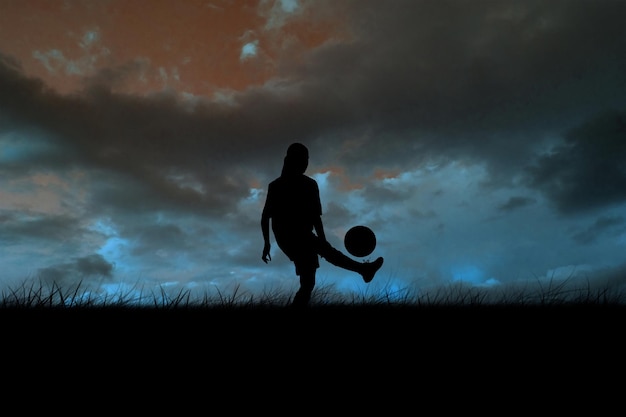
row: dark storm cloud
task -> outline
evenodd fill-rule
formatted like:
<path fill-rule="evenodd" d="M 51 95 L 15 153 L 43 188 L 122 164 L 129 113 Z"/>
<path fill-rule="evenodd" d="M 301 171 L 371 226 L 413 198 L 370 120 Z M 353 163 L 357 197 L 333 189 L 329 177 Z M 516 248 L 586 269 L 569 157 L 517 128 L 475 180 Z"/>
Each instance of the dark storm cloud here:
<path fill-rule="evenodd" d="M 132 253 L 138 255 L 150 253 L 154 253 L 163 248 L 184 252 L 189 251 L 194 249 L 193 245 L 190 238 L 180 226 L 175 224 L 135 224 L 124 227 L 120 232 L 122 236 L 127 236 L 132 237 L 136 245 Z"/>
<path fill-rule="evenodd" d="M 205 100 L 183 102 L 168 92 L 142 97 L 117 94 L 114 89 L 117 82 L 147 64 L 139 62 L 103 70 L 85 82 L 85 90 L 76 95 L 60 96 L 37 80 L 25 77 L 14 60 L 0 59 L 0 130 L 23 133 L 36 128 L 51 150 L 12 165 L 12 170 L 88 168 L 97 170 L 99 181 L 91 189 L 93 206 L 99 209 L 173 210 L 217 215 L 234 209 L 237 202 L 246 196 L 253 178 L 267 180 L 280 170 L 267 161 L 280 165 L 286 145 L 296 140 L 308 142 L 321 163 L 348 138 L 363 137 L 358 147 L 339 156 L 335 162 L 348 164 L 349 174 L 384 167 L 403 169 L 433 158 L 444 162 L 461 157 L 487 161 L 493 180 L 505 181 L 528 161 L 543 138 L 541 129 L 560 132 L 580 118 L 601 109 L 625 107 L 626 65 L 625 33 L 626 3 L 613 1 L 469 1 L 404 1 L 316 2 L 312 11 L 341 17 L 349 40 L 332 41 L 294 60 L 288 52 L 279 61 L 280 77 L 265 85 L 229 95 L 225 102 Z M 533 182 L 564 204 L 584 205 L 571 192 L 555 190 L 541 175 L 548 161 L 541 160 Z M 599 203 L 622 197 L 620 192 L 613 188 L 600 191 L 594 200 Z M 560 153 L 564 159 L 583 160 L 584 147 L 578 145 Z M 607 174 L 600 179 L 609 187 L 619 186 L 620 182 Z"/>
<path fill-rule="evenodd" d="M 599 218 L 591 225 L 585 229 L 576 233 L 572 237 L 573 240 L 581 244 L 590 244 L 597 240 L 602 235 L 606 234 L 616 236 L 626 231 L 626 218 L 619 216 L 603 216 Z"/>
<path fill-rule="evenodd" d="M 354 42 L 330 44 L 313 52 L 297 70 L 302 80 L 307 97 L 342 108 L 357 123 L 368 123 L 396 141 L 366 141 L 359 152 L 402 161 L 410 155 L 445 154 L 450 157 L 474 156 L 484 159 L 502 172 L 511 166 L 517 167 L 530 157 L 532 147 L 542 140 L 541 130 L 559 131 L 572 125 L 575 120 L 606 108 L 623 108 L 626 104 L 626 33 L 623 23 L 626 19 L 626 3 L 611 1 L 398 1 L 357 1 L 343 4 L 347 27 L 354 32 Z"/>
<path fill-rule="evenodd" d="M 114 269 L 114 265 L 106 260 L 101 254 L 92 254 L 82 257 L 76 258 L 71 262 L 61 264 L 39 269 L 37 276 L 44 282 L 51 284 L 57 285 L 62 288 L 67 285 L 74 286 L 79 285 L 82 279 L 90 277 L 90 278 L 97 277 L 110 278 Z"/>
<path fill-rule="evenodd" d="M 117 95 L 103 89 L 93 89 L 76 96 L 62 96 L 44 88 L 39 81 L 25 78 L 15 65 L 8 65 L 5 59 L 0 66 L 0 111 L 3 121 L 2 131 L 21 134 L 21 143 L 26 147 L 34 129 L 42 132 L 41 137 L 55 152 L 32 154 L 12 163 L 15 174 L 20 167 L 25 174 L 33 169 L 56 169 L 85 168 L 94 169 L 104 181 L 91 190 L 102 193 L 94 196 L 94 204 L 99 205 L 137 201 L 139 208 L 155 210 L 165 204 L 177 209 L 188 210 L 226 209 L 248 193 L 250 174 L 230 167 L 236 162 L 241 163 L 250 160 L 254 152 L 251 146 L 242 144 L 255 136 L 242 134 L 241 130 L 246 124 L 236 115 L 232 118 L 227 107 L 206 104 L 190 112 L 172 96 L 167 94 L 146 98 Z"/>
<path fill-rule="evenodd" d="M 419 188 L 416 184 L 405 183 L 401 188 L 395 187 L 392 190 L 391 188 L 379 185 L 374 185 L 366 187 L 363 193 L 363 197 L 371 201 L 377 201 L 389 203 L 400 203 L 408 200 L 415 195 Z"/>
<path fill-rule="evenodd" d="M 547 153 L 539 156 L 535 164 L 528 169 L 530 187 L 535 187 L 543 192 L 555 205 L 563 213 L 576 212 L 626 201 L 626 112 L 607 112 L 570 131 L 565 135 L 563 144 L 554 147 Z"/>
<path fill-rule="evenodd" d="M 78 273 L 85 275 L 99 275 L 109 277 L 114 267 L 114 265 L 106 261 L 102 255 L 98 254 L 93 254 L 88 256 L 77 258 L 75 262 L 75 268 Z"/>
<path fill-rule="evenodd" d="M 338 87 L 333 97 L 361 96 L 361 109 L 408 116 L 404 123 L 417 120 L 420 126 L 450 126 L 493 128 L 494 123 L 500 126 L 531 116 L 531 112 L 552 120 L 554 114 L 541 114 L 537 105 L 553 102 L 570 107 L 588 104 L 569 100 L 588 94 L 585 90 L 575 89 L 589 83 L 602 88 L 596 91 L 598 100 L 620 97 L 611 81 L 625 82 L 620 70 L 624 68 L 624 31 L 622 23 L 626 12 L 626 3 L 611 1 L 484 1 L 466 2 L 445 0 L 436 2 L 404 1 L 352 1 L 347 23 L 356 34 L 354 43 L 328 47 L 317 52 L 303 71 L 303 78 L 315 78 Z M 552 107 L 549 112 L 562 112 Z"/>
<path fill-rule="evenodd" d="M 323 217 L 325 225 L 329 230 L 336 227 L 341 228 L 353 223 L 353 215 L 349 209 L 342 204 L 338 203 L 334 201 L 329 201 L 325 206 L 325 212 L 323 213 Z"/>
<path fill-rule="evenodd" d="M 81 229 L 77 219 L 61 215 L 49 215 L 20 213 L 7 211 L 0 215 L 0 240 L 16 243 L 31 240 L 40 240 L 45 241 L 50 240 L 63 242 L 78 236 L 85 231 Z"/>
<path fill-rule="evenodd" d="M 510 198 L 504 203 L 498 206 L 498 210 L 506 212 L 516 210 L 520 208 L 528 206 L 536 203 L 536 200 L 532 198 L 517 196 Z"/>

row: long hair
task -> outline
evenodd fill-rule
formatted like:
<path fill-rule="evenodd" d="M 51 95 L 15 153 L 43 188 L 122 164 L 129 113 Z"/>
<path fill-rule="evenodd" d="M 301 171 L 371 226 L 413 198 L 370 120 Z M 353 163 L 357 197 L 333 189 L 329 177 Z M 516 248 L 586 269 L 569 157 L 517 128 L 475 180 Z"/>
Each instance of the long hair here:
<path fill-rule="evenodd" d="M 299 175 L 304 174 L 308 166 L 309 153 L 307 147 L 300 143 L 292 143 L 288 148 L 284 161 L 281 176 Z"/>

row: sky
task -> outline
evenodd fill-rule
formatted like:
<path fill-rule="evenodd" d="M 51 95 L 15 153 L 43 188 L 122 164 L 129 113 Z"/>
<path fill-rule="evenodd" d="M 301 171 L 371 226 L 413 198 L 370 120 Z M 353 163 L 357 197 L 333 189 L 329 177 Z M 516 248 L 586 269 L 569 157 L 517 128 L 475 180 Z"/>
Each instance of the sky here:
<path fill-rule="evenodd" d="M 12 0 L 0 2 L 0 243 L 2 292 L 33 282 L 65 288 L 78 285 L 94 296 L 174 294 L 260 296 L 270 293 L 291 293 L 298 286 L 294 268 L 272 239 L 272 262 L 263 263 L 260 219 L 268 183 L 279 175 L 288 144 L 302 141 L 311 152 L 307 174 L 319 182 L 326 234 L 330 243 L 344 252 L 343 235 L 353 225 L 368 225 L 377 235 L 377 248 L 364 262 L 382 255 L 386 261 L 371 284 L 321 259 L 317 277 L 318 287 L 329 287 L 341 294 L 377 295 L 424 294 L 458 286 L 503 295 L 572 285 L 600 291 L 626 289 L 626 2 L 603 0 L 471 0 L 276 0 L 150 0 Z"/>

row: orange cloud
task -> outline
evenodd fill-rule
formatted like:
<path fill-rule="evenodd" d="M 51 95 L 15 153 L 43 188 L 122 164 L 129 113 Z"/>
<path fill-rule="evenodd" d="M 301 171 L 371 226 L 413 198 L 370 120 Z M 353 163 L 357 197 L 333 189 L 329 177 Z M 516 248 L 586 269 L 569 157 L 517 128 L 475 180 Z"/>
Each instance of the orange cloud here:
<path fill-rule="evenodd" d="M 251 85 L 260 85 L 276 74 L 275 60 L 280 57 L 281 50 L 289 45 L 291 54 L 314 47 L 326 41 L 331 35 L 334 26 L 322 20 L 308 22 L 305 14 L 295 16 L 278 29 L 266 30 L 267 16 L 259 15 L 258 0 L 219 1 L 189 0 L 184 1 L 156 0 L 145 2 L 114 0 L 107 2 L 70 2 L 58 0 L 31 0 L 27 2 L 0 2 L 0 50 L 17 58 L 21 63 L 27 75 L 43 79 L 48 85 L 63 93 L 71 92 L 82 87 L 84 79 L 106 68 L 121 76 L 116 88 L 132 94 L 158 90 L 167 87 L 197 95 L 209 95 L 220 89 L 242 90 Z M 242 48 L 248 40 L 254 41 L 260 53 L 251 59 L 240 60 Z M 143 63 L 130 70 L 133 62 Z"/>
<path fill-rule="evenodd" d="M 401 171 L 396 169 L 390 170 L 386 170 L 378 168 L 373 171 L 372 177 L 376 180 L 382 180 L 386 179 L 397 178 L 401 173 Z"/>
<path fill-rule="evenodd" d="M 334 165 L 332 166 L 321 167 L 314 172 L 317 173 L 330 173 L 330 180 L 337 184 L 337 188 L 342 191 L 352 191 L 361 189 L 365 186 L 361 183 L 353 182 L 346 173 L 344 167 Z"/>

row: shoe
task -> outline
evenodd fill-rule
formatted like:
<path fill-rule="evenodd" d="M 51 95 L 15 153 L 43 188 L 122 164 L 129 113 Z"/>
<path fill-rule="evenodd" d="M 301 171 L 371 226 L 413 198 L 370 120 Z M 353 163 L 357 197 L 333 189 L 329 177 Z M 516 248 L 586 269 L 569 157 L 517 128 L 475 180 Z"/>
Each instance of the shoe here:
<path fill-rule="evenodd" d="M 371 282 L 374 277 L 376 273 L 382 266 L 384 261 L 383 257 L 378 257 L 375 261 L 370 263 L 368 262 L 363 263 L 363 270 L 361 274 L 365 283 Z"/>

